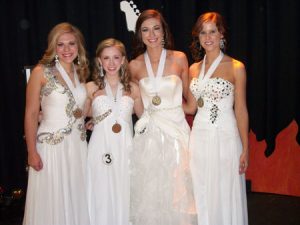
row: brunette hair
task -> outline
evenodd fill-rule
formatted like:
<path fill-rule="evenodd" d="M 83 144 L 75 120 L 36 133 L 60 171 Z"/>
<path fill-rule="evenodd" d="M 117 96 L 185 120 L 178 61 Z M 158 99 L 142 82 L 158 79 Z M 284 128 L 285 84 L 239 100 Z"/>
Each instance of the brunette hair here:
<path fill-rule="evenodd" d="M 164 35 L 164 48 L 169 49 L 173 49 L 174 45 L 173 40 L 173 38 L 168 25 L 161 13 L 158 11 L 153 9 L 149 9 L 144 11 L 143 11 L 138 18 L 136 22 L 135 33 L 133 40 L 133 43 L 132 58 L 135 58 L 146 51 L 146 47 L 142 39 L 141 29 L 142 23 L 148 19 L 153 18 L 155 18 L 159 20 L 162 26 L 163 31 Z"/>
<path fill-rule="evenodd" d="M 224 45 L 224 49 L 221 50 L 224 51 L 226 50 L 226 24 L 224 19 L 219 13 L 215 12 L 208 12 L 199 16 L 192 30 L 192 42 L 190 46 L 190 50 L 193 58 L 196 61 L 200 61 L 203 57 L 205 53 L 203 49 L 200 45 L 199 39 L 199 35 L 203 28 L 203 24 L 206 22 L 211 22 L 215 23 L 218 30 L 223 36 Z"/>

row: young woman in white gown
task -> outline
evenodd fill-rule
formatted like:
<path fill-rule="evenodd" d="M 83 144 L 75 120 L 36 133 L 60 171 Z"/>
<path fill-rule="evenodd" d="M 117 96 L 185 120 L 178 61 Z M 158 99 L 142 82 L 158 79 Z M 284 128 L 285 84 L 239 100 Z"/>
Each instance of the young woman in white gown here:
<path fill-rule="evenodd" d="M 191 46 L 192 54 L 195 60 L 198 61 L 190 66 L 190 79 L 191 77 L 190 89 L 194 97 L 194 107 L 190 108 L 190 113 L 197 109 L 197 113 L 194 119 L 190 138 L 191 164 L 192 173 L 198 218 L 198 223 L 202 225 L 248 225 L 246 194 L 245 187 L 245 178 L 244 174 L 248 165 L 248 115 L 246 103 L 246 72 L 243 64 L 223 53 L 225 45 L 225 32 L 224 19 L 217 13 L 211 12 L 203 14 L 199 17 L 193 29 L 192 33 L 194 40 Z M 200 61 L 201 51 L 204 51 L 205 57 Z"/>
<path fill-rule="evenodd" d="M 90 217 L 92 225 L 129 225 L 129 153 L 132 148 L 133 129 L 132 128 L 132 115 L 134 111 L 139 116 L 143 113 L 143 108 L 138 85 L 130 81 L 130 77 L 127 68 L 127 59 L 124 45 L 120 41 L 110 38 L 102 41 L 98 46 L 96 51 L 95 66 L 93 74 L 94 81 L 88 83 L 87 85 L 89 96 L 92 100 L 91 112 L 93 119 L 93 131 L 88 146 L 88 197 Z"/>
<path fill-rule="evenodd" d="M 26 97 L 25 128 L 25 133 L 28 151 L 29 175 L 24 220 L 22 225 L 89 225 L 86 192 L 86 170 L 87 146 L 84 125 L 84 106 L 86 98 L 85 79 L 88 75 L 88 63 L 84 46 L 83 36 L 77 28 L 68 23 L 61 23 L 54 27 L 48 35 L 48 47 L 39 63 L 33 70 L 28 83 Z M 38 126 L 41 106 L 42 118 Z"/>
<path fill-rule="evenodd" d="M 185 119 L 185 115 L 182 108 L 182 95 L 188 92 L 188 64 L 186 56 L 183 52 L 171 50 L 172 44 L 169 29 L 162 15 L 157 10 L 145 10 L 139 17 L 136 24 L 134 51 L 134 58 L 130 63 L 130 70 L 133 78 L 139 85 L 145 110 L 142 116 L 137 122 L 135 126 L 134 148 L 130 157 L 131 179 L 131 220 L 134 225 L 187 225 L 196 220 L 189 162 L 188 142 L 190 129 Z"/>

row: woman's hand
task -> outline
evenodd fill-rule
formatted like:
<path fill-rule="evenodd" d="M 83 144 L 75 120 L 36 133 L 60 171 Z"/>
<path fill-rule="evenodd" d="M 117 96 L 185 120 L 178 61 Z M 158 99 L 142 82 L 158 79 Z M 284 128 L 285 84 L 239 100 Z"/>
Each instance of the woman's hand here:
<path fill-rule="evenodd" d="M 92 119 L 90 119 L 90 120 L 86 122 L 85 127 L 86 129 L 92 131 L 94 126 Z"/>
<path fill-rule="evenodd" d="M 30 166 L 37 171 L 40 171 L 43 167 L 43 163 L 40 156 L 37 152 L 33 153 L 29 153 L 28 156 L 28 165 Z"/>
<path fill-rule="evenodd" d="M 243 151 L 240 157 L 239 172 L 239 174 L 241 174 L 245 173 L 248 167 L 248 151 Z"/>

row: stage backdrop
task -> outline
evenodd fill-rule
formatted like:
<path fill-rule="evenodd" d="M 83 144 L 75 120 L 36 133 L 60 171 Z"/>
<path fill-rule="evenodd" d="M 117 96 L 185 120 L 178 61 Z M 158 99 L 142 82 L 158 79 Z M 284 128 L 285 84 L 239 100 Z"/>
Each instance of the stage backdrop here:
<path fill-rule="evenodd" d="M 135 18 L 139 10 L 154 8 L 161 11 L 169 24 L 175 40 L 176 49 L 184 51 L 192 64 L 188 46 L 191 40 L 191 29 L 197 18 L 202 13 L 208 11 L 217 11 L 225 16 L 229 29 L 229 43 L 228 54 L 242 61 L 246 65 L 248 77 L 248 105 L 250 117 L 250 167 L 246 177 L 251 181 L 253 191 L 268 192 L 300 196 L 300 173 L 299 98 L 299 82 L 300 78 L 298 69 L 300 36 L 299 29 L 299 1 L 289 0 L 271 0 L 257 1 L 235 0 L 220 1 L 212 0 L 137 0 L 131 1 L 109 0 L 53 0 L 33 1 L 1 0 L 0 7 L 1 30 L 0 41 L 1 84 L 0 96 L 0 185 L 6 192 L 15 188 L 21 188 L 25 189 L 27 177 L 26 169 L 26 150 L 23 138 L 23 124 L 26 80 L 22 70 L 24 66 L 36 64 L 43 54 L 46 47 L 47 34 L 52 27 L 60 22 L 67 21 L 77 26 L 83 33 L 86 39 L 86 44 L 90 59 L 92 60 L 97 43 L 104 38 L 111 37 L 117 38 L 126 43 L 128 54 L 131 50 L 131 40 L 133 32 L 133 27 L 130 21 Z"/>

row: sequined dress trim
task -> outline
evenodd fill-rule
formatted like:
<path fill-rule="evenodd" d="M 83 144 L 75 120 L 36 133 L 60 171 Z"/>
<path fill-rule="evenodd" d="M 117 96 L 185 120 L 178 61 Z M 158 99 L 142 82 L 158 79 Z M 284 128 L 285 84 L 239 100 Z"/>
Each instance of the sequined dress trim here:
<path fill-rule="evenodd" d="M 65 108 L 66 115 L 69 119 L 67 126 L 56 131 L 52 132 L 42 132 L 37 135 L 37 142 L 42 143 L 46 142 L 46 143 L 51 145 L 55 145 L 62 142 L 67 135 L 71 134 L 74 123 L 78 120 L 74 116 L 73 112 L 76 107 L 76 102 L 74 97 L 72 93 L 68 87 L 60 83 L 54 75 L 54 68 L 45 67 L 45 78 L 47 79 L 47 83 L 42 87 L 40 94 L 40 102 L 44 96 L 49 96 L 54 90 L 62 94 L 66 94 L 68 97 L 68 103 Z M 83 123 L 79 123 L 76 128 L 81 132 L 80 137 L 82 141 L 86 141 L 86 131 Z"/>
<path fill-rule="evenodd" d="M 99 123 L 112 113 L 112 111 L 110 108 L 109 110 L 102 114 L 93 118 L 92 121 L 95 125 Z"/>

